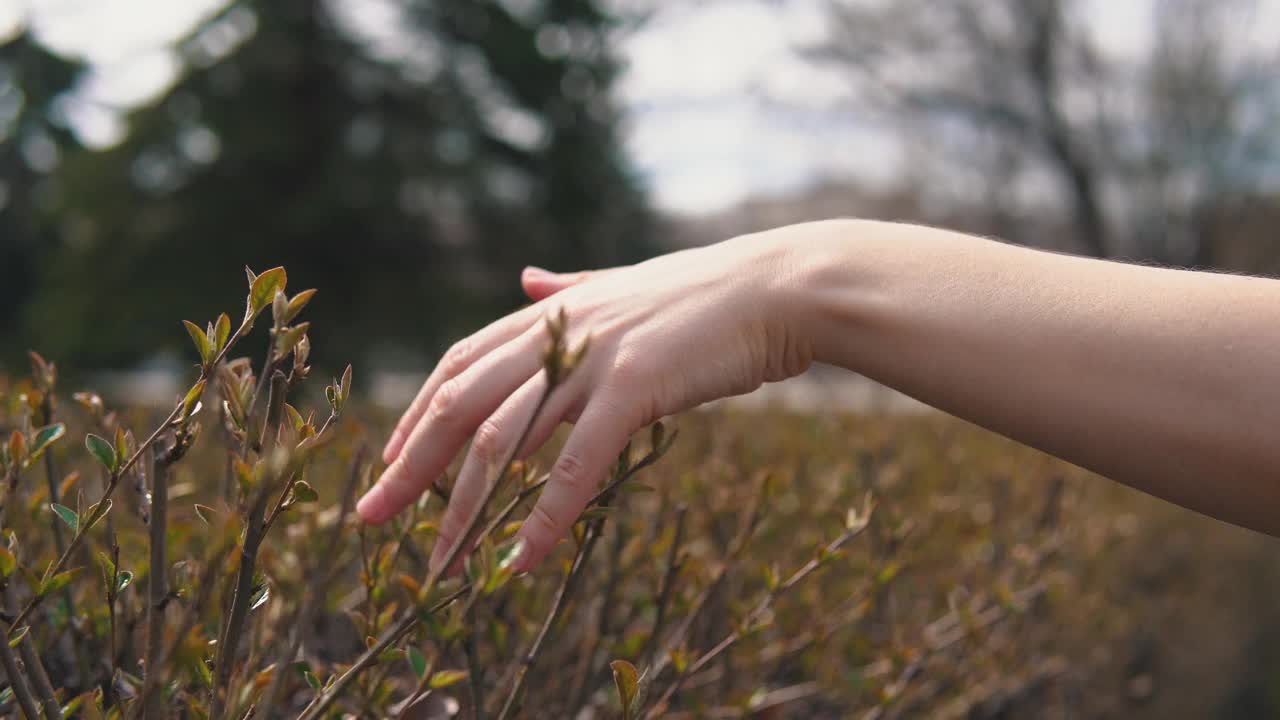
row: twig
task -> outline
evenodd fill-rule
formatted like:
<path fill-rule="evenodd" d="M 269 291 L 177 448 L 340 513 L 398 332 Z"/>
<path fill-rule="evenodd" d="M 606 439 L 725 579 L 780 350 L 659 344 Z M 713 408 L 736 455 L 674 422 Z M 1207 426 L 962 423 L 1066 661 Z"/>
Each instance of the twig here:
<path fill-rule="evenodd" d="M 636 657 L 647 666 L 653 665 L 653 654 L 657 648 L 657 642 L 664 625 L 665 613 L 670 601 L 670 597 L 675 585 L 674 580 L 680 569 L 679 550 L 682 544 L 687 512 L 687 506 L 681 505 L 677 510 L 676 525 L 672 544 L 668 552 L 666 568 L 659 590 L 653 629 L 642 650 Z"/>
<path fill-rule="evenodd" d="M 801 582 L 825 563 L 827 558 L 833 556 L 843 545 L 866 529 L 872 507 L 869 501 L 868 506 L 857 522 L 851 524 L 837 538 L 826 545 L 821 553 L 792 574 L 788 579 L 769 591 L 736 629 L 731 632 L 713 648 L 705 653 L 684 672 L 679 674 L 653 707 L 646 717 L 655 718 L 666 712 L 671 701 L 687 679 L 698 672 L 750 632 L 772 605 L 774 600 Z"/>
<path fill-rule="evenodd" d="M 29 674 L 46 720 L 60 720 L 63 716 L 51 681 L 34 647 L 33 633 L 29 631 L 18 645 L 19 654 L 22 662 Z M 11 613 L 17 610 L 16 600 L 9 585 L 5 583 L 0 589 L 3 596 L 6 611 Z"/>
<path fill-rule="evenodd" d="M 121 479 L 138 461 L 142 456 L 159 438 L 164 431 L 168 429 L 179 419 L 184 407 L 183 401 L 179 401 L 174 409 L 165 420 L 137 449 L 121 467 L 112 472 L 107 486 L 90 516 L 80 524 L 81 529 L 76 532 L 66 549 L 45 573 L 45 578 L 55 576 L 64 570 L 72 555 L 83 542 L 87 532 L 85 528 L 91 528 L 107 510 L 106 500 L 110 499 Z M 202 368 L 200 376 L 192 389 L 201 382 L 207 382 L 213 371 L 242 336 L 248 329 L 249 323 L 244 323 L 233 334 L 223 348 L 207 367 Z M 30 614 L 48 595 L 35 594 L 27 603 L 23 610 L 9 625 L 9 635 L 22 624 Z"/>
<path fill-rule="evenodd" d="M 469 628 L 463 639 L 463 648 L 468 670 L 467 682 L 471 704 L 471 714 L 472 720 L 484 720 L 485 716 L 483 698 L 481 668 L 479 661 L 475 640 L 472 630 L 474 630 L 474 609 L 470 609 L 466 616 Z"/>
<path fill-rule="evenodd" d="M 40 717 L 36 702 L 31 689 L 22 673 L 17 659 L 12 649 L 7 642 L 0 642 L 0 662 L 2 662 L 11 687 L 25 716 L 30 720 L 36 720 Z"/>
<path fill-rule="evenodd" d="M 354 506 L 355 492 L 362 474 L 368 449 L 362 446 L 357 451 L 346 486 L 343 492 L 340 510 L 317 567 L 308 574 L 312 579 L 309 589 L 305 592 L 302 606 L 291 625 L 289 646 L 282 658 L 282 664 L 292 662 L 301 647 L 303 637 L 312 623 L 316 612 L 321 606 L 324 593 L 339 564 L 332 561 L 339 547 L 346 520 Z M 271 683 L 258 706 L 258 716 L 269 719 L 281 693 L 287 673 L 280 671 L 275 673 Z"/>
<path fill-rule="evenodd" d="M 150 569 L 148 574 L 147 643 L 145 651 L 145 672 L 147 676 L 161 671 L 160 663 L 164 633 L 164 619 L 168 593 L 166 540 L 167 528 L 168 481 L 170 466 L 169 458 L 156 453 L 153 447 L 151 502 L 149 530 L 150 550 Z M 158 696 L 146 710 L 147 717 L 159 718 L 164 716 Z"/>

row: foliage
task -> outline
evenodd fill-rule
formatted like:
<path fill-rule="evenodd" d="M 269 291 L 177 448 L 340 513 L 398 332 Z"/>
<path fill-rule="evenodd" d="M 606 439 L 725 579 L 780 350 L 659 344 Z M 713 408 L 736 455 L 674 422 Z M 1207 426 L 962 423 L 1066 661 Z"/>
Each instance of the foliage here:
<path fill-rule="evenodd" d="M 85 366 L 124 366 L 140 360 L 139 352 L 182 349 L 166 329 L 173 313 L 211 317 L 222 281 L 246 262 L 256 267 L 283 264 L 310 286 L 359 288 L 342 301 L 316 308 L 314 340 L 326 345 L 427 350 L 453 332 L 521 302 L 515 278 L 523 264 L 608 266 L 648 256 L 645 200 L 622 155 L 618 115 L 611 94 L 618 67 L 610 37 L 621 22 L 597 1 L 523 3 L 518 13 L 499 0 L 436 0 L 380 4 L 388 15 L 370 29 L 367 8 L 310 0 L 232 0 L 173 45 L 179 75 L 163 95 L 123 117 L 126 134 L 113 148 L 68 152 L 49 174 L 60 192 L 48 200 L 40 252 L 26 264 L 21 294 L 0 308 L 21 308 L 24 334 L 39 337 L 42 348 Z M 15 178 L 13 201 L 25 203 L 28 183 Z M 95 299 L 110 294 L 110 311 Z M 0 281 L 0 291 L 20 289 Z"/>
<path fill-rule="evenodd" d="M 350 508 L 378 469 L 366 458 L 364 429 L 351 420 L 351 370 L 310 399 L 304 394 L 311 345 L 302 316 L 311 293 L 286 294 L 288 276 L 279 268 L 250 276 L 245 313 L 187 327 L 198 360 L 195 382 L 152 433 L 139 413 L 108 410 L 96 395 L 83 391 L 65 408 L 56 365 L 32 353 L 32 378 L 0 386 L 0 460 L 5 482 L 0 548 L 0 595 L 10 642 L 0 644 L 8 684 L 0 711 L 46 717 L 446 717 L 453 707 L 468 717 L 847 717 L 1033 717 L 1110 712 L 1140 717 L 1141 702 L 1174 716 L 1151 700 L 1152 650 L 1137 651 L 1138 626 L 1115 605 L 1138 556 L 1126 549 L 1139 521 L 1127 504 L 1090 500 L 1079 472 L 950 421 L 693 414 L 681 420 L 681 433 L 658 423 L 636 438 L 560 549 L 537 574 L 516 575 L 518 517 L 546 481 L 535 459 L 505 463 L 466 533 L 477 545 L 455 578 L 432 574 L 425 563 L 450 486 L 447 476 L 405 514 L 380 529 L 358 524 Z M 563 317 L 549 320 L 548 372 L 554 383 L 572 371 L 577 351 L 565 346 Z M 235 354 L 255 324 L 267 326 L 267 348 L 261 369 Z M 1150 605 L 1139 608 L 1157 628 L 1170 615 Z"/>

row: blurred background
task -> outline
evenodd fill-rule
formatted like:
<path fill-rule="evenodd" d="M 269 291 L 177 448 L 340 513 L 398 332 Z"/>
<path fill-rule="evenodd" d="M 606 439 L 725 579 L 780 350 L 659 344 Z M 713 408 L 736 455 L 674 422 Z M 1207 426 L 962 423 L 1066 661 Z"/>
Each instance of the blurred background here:
<path fill-rule="evenodd" d="M 239 305 L 244 267 L 288 266 L 292 289 L 321 288 L 312 309 L 317 362 L 355 362 L 393 404 L 450 341 L 521 303 L 517 275 L 526 263 L 562 270 L 631 262 L 665 250 L 795 221 L 849 215 L 934 223 L 1094 256 L 1261 273 L 1279 271 L 1280 101 L 1280 3 L 1267 0 L 724 0 L 700 2 L 645 0 L 0 0 L 0 362 L 21 369 L 27 347 L 59 360 L 65 372 L 152 369 L 176 373 L 188 363 L 180 318 L 201 320 Z"/>

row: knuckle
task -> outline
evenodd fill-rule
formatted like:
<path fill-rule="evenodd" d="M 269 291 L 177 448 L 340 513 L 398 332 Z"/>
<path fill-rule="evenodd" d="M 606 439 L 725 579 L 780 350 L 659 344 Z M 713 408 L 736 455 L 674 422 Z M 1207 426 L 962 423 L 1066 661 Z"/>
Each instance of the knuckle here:
<path fill-rule="evenodd" d="M 537 544 L 541 543 L 541 538 L 547 538 L 546 542 L 552 543 L 559 537 L 561 530 L 559 525 L 546 507 L 542 504 L 536 504 L 527 519 L 525 524 L 531 524 L 532 535 L 530 541 Z M 533 540 L 534 536 L 540 540 Z"/>
<path fill-rule="evenodd" d="M 462 392 L 459 382 L 454 378 L 441 384 L 431 401 L 429 415 L 435 421 L 448 420 L 454 413 Z"/>
<path fill-rule="evenodd" d="M 586 475 L 586 468 L 578 456 L 569 452 L 562 452 L 556 461 L 552 471 L 556 481 L 560 483 L 567 489 L 574 493 L 581 493 L 587 491 L 589 481 Z"/>
<path fill-rule="evenodd" d="M 482 463 L 482 467 L 486 467 L 492 462 L 496 460 L 501 449 L 502 439 L 502 431 L 496 422 L 491 418 L 486 420 L 477 428 L 472 439 L 471 450 L 477 460 Z"/>
<path fill-rule="evenodd" d="M 470 364 L 473 344 L 469 337 L 455 342 L 446 352 L 440 364 L 446 376 L 451 377 L 461 373 Z"/>
<path fill-rule="evenodd" d="M 613 379 L 616 384 L 623 387 L 634 387 L 645 384 L 651 376 L 650 361 L 634 355 L 626 355 L 617 359 L 614 363 L 612 370 Z"/>

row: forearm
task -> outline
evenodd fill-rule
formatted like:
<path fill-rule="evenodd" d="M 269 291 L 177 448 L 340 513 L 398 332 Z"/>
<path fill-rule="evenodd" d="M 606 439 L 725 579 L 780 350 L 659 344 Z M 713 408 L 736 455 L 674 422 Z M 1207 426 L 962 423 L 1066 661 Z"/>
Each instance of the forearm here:
<path fill-rule="evenodd" d="M 1280 535 L 1280 441 L 1280 332 L 1271 321 L 1280 307 L 1280 281 L 1118 264 L 1035 251 L 953 233 L 911 226 L 837 220 L 812 226 L 798 241 L 794 308 L 816 359 L 848 367 L 946 411 L 1140 489 L 1228 521 Z"/>

